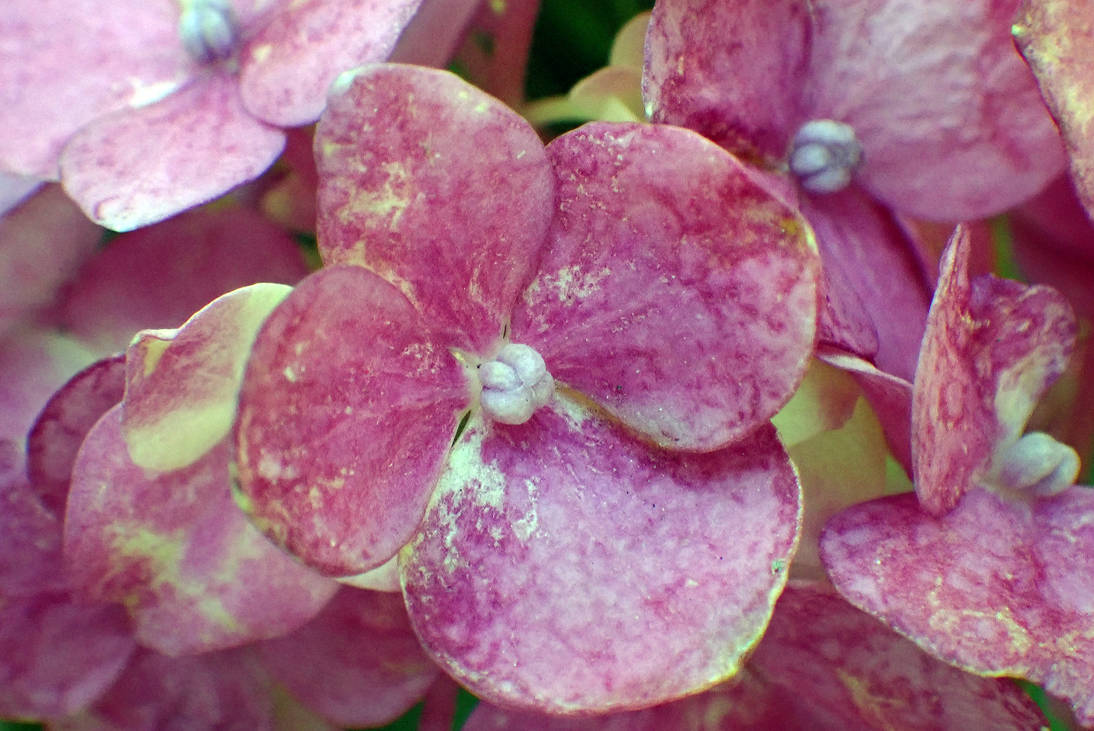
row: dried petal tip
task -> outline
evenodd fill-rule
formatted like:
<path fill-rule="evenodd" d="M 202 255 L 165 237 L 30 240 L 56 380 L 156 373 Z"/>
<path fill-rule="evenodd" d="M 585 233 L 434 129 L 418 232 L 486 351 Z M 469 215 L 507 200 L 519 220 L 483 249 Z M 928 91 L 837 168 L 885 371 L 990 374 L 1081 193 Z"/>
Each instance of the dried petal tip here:
<path fill-rule="evenodd" d="M 211 63 L 227 59 L 233 54 L 239 35 L 239 30 L 228 0 L 182 0 L 182 9 L 179 22 L 179 36 L 188 53 L 199 63 Z"/>
<path fill-rule="evenodd" d="M 862 160 L 862 149 L 856 138 L 854 130 L 850 125 L 829 119 L 807 121 L 798 131 L 794 138 L 791 150 L 789 164 L 791 170 L 799 179 L 804 188 L 815 193 L 835 193 L 846 187 L 850 182 L 852 174 Z"/>
<path fill-rule="evenodd" d="M 1080 464 L 1077 454 L 1070 446 L 1062 444 L 1044 432 L 1032 432 L 1025 435 L 1007 449 L 1002 459 L 999 471 L 999 482 L 1009 489 L 1028 491 L 1039 496 L 1054 495 L 1073 485 L 1078 475 Z"/>
<path fill-rule="evenodd" d="M 482 389 L 480 398 L 484 413 L 495 421 L 513 425 L 525 423 L 536 409 L 546 404 L 554 392 L 554 379 L 547 370 L 543 359 L 538 352 L 529 346 L 521 344 L 507 344 L 500 351 L 494 360 L 478 365 L 478 374 Z"/>

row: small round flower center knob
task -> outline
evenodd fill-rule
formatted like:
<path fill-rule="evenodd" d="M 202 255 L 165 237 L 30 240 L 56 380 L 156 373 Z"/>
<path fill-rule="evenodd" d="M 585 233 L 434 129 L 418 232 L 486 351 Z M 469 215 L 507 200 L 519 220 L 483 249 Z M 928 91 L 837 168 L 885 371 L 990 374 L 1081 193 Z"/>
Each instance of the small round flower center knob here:
<path fill-rule="evenodd" d="M 1074 484 L 1079 472 L 1080 462 L 1074 449 L 1057 441 L 1052 437 L 1042 432 L 1030 432 L 1022 437 L 1004 452 L 999 470 L 999 480 L 1005 487 L 1015 490 L 1027 491 L 1039 496 L 1050 496 L 1058 493 Z"/>
<path fill-rule="evenodd" d="M 527 345 L 511 343 L 504 346 L 493 360 L 478 365 L 478 374 L 482 389 L 480 400 L 484 413 L 496 421 L 513 425 L 525 423 L 537 409 L 549 402 L 554 390 L 554 380 L 546 368 L 544 360 L 536 350 Z"/>
<path fill-rule="evenodd" d="M 829 119 L 819 119 L 806 122 L 798 131 L 793 140 L 789 163 L 790 169 L 798 178 L 805 189 L 815 193 L 832 193 L 840 191 L 850 183 L 852 175 L 862 158 L 862 150 L 850 125 Z"/>
<path fill-rule="evenodd" d="M 179 22 L 179 36 L 188 53 L 199 63 L 213 63 L 227 59 L 233 54 L 239 37 L 239 29 L 228 0 L 182 0 L 182 10 Z"/>

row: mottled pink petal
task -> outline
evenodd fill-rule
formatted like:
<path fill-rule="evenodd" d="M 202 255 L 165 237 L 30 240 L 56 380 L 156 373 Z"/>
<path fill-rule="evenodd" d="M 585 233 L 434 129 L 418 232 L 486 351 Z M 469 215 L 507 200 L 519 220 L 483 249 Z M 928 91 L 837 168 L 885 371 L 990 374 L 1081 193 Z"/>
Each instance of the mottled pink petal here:
<path fill-rule="evenodd" d="M 489 701 L 546 712 L 610 711 L 647 706 L 698 691 L 733 675 L 764 629 L 775 598 L 784 584 L 800 521 L 798 484 L 772 428 L 761 429 L 731 449 L 693 456 L 657 450 L 557 395 L 554 407 L 541 408 L 526 425 L 512 426 L 485 424 L 475 416 L 453 450 L 418 537 L 399 555 L 408 610 L 425 648 L 462 684 Z"/>
<path fill-rule="evenodd" d="M 738 154 L 747 161 L 762 164 L 784 158 L 797 127 L 808 118 L 800 107 L 801 88 L 807 77 L 812 31 L 809 6 L 795 0 L 754 0 L 731 2 L 704 0 L 661 1 L 655 5 L 647 38 L 643 89 L 652 121 L 689 127 Z"/>
<path fill-rule="evenodd" d="M 125 399 L 122 406 L 122 428 L 130 458 L 139 466 L 162 471 L 178 469 L 192 463 L 227 436 L 236 419 L 238 395 L 247 359 L 260 326 L 273 310 L 292 290 L 286 285 L 262 283 L 225 294 L 202 309 L 177 330 L 153 330 L 140 332 L 127 350 Z"/>
<path fill-rule="evenodd" d="M 532 43 L 533 30 L 540 7 L 540 0 L 521 0 L 517 2 L 478 2 L 478 14 L 472 19 L 463 44 L 455 60 L 466 72 L 466 76 L 472 83 L 514 107 L 518 107 L 523 103 L 528 54 Z M 430 6 L 452 5 L 452 0 L 435 0 L 423 4 L 423 11 Z"/>
<path fill-rule="evenodd" d="M 1047 287 L 1028 287 L 1012 281 L 985 276 L 970 282 L 967 271 L 968 233 L 959 228 L 942 258 L 938 283 L 917 368 L 912 410 L 912 451 L 917 492 L 926 510 L 939 516 L 947 511 L 986 473 L 999 444 L 1017 438 L 1044 391 L 1063 372 L 1074 345 L 1076 321 L 1069 305 L 1059 293 Z"/>
<path fill-rule="evenodd" d="M 837 589 L 853 604 L 875 615 L 937 657 L 982 675 L 1023 677 L 1045 686 L 1047 692 L 1069 699 L 1083 724 L 1094 724 L 1094 646 L 1091 619 L 1094 613 L 1094 490 L 1074 486 L 1054 497 L 1027 503 L 1010 502 L 984 490 L 970 490 L 954 510 L 938 520 L 922 512 L 913 496 L 897 496 L 859 505 L 833 518 L 822 537 L 822 558 Z"/>
<path fill-rule="evenodd" d="M 72 469 L 76 455 L 86 435 L 103 414 L 123 399 L 125 384 L 125 356 L 119 355 L 95 362 L 77 374 L 52 396 L 39 415 L 27 438 L 27 472 L 36 492 L 48 510 L 55 516 L 63 517 Z"/>
<path fill-rule="evenodd" d="M 342 726 L 376 726 L 391 722 L 419 701 L 440 674 L 439 668 L 426 656 L 409 623 L 401 595 L 343 588 L 316 618 L 291 634 L 259 644 L 261 657 L 273 676 L 309 707 Z"/>
<path fill-rule="evenodd" d="M 114 110 L 146 105 L 176 90 L 194 71 L 177 34 L 178 10 L 174 3 L 140 0 L 6 0 L 0 20 L 0 130 L 0 168 L 23 175 L 57 179 L 57 161 L 65 140 L 82 126 Z"/>
<path fill-rule="evenodd" d="M 815 231 L 829 285 L 827 291 L 829 306 L 838 312 L 849 314 L 853 324 L 857 318 L 865 318 L 869 328 L 876 336 L 876 354 L 854 349 L 850 351 L 874 362 L 880 370 L 910 381 L 913 377 L 930 299 L 926 278 L 920 268 L 914 244 L 889 211 L 852 188 L 837 194 L 802 198 L 802 212 Z M 861 309 L 853 312 L 856 303 Z"/>
<path fill-rule="evenodd" d="M 90 222 L 57 186 L 48 186 L 6 214 L 0 213 L 0 280 L 4 284 L 0 292 L 0 335 L 53 302 L 61 285 L 73 277 L 81 264 L 93 254 L 101 237 L 101 229 Z"/>
<path fill-rule="evenodd" d="M 514 311 L 511 338 L 538 349 L 555 379 L 584 393 L 663 447 L 713 450 L 758 427 L 787 401 L 802 378 L 814 344 L 819 260 L 807 228 L 795 214 L 777 201 L 729 154 L 690 131 L 665 126 L 593 123 L 554 141 L 548 150 L 558 178 L 558 210 L 539 271 Z"/>
<path fill-rule="evenodd" d="M 291 631 L 316 614 L 338 586 L 295 562 L 264 539 L 232 502 L 229 472 L 229 445 L 223 442 L 190 467 L 173 472 L 158 473 L 138 467 L 128 460 L 121 430 L 119 406 L 114 408 L 92 429 L 80 451 L 73 472 L 65 529 L 65 556 L 75 587 L 92 598 L 125 602 L 134 621 L 136 637 L 143 645 L 174 655 L 225 648 Z"/>
<path fill-rule="evenodd" d="M 61 519 L 45 506 L 23 474 L 18 463 L 11 453 L 15 447 L 12 443 L 0 440 L 0 607 L 16 597 L 27 597 L 47 591 L 57 592 L 67 590 L 67 583 L 61 567 Z"/>
<path fill-rule="evenodd" d="M 315 139 L 321 182 L 319 190 L 319 247 L 326 264 L 363 264 L 400 287 L 447 344 L 482 352 L 495 346 L 517 294 L 531 276 L 550 219 L 554 194 L 550 169 L 538 137 L 526 121 L 496 100 L 446 72 L 396 65 L 372 66 L 339 80 Z"/>
<path fill-rule="evenodd" d="M 1094 211 L 1094 90 L 1094 79 L 1089 72 L 1091 59 L 1094 55 L 1094 38 L 1089 31 L 1094 20 L 1094 3 L 1089 0 L 1022 0 L 1019 4 L 1019 14 L 1013 26 L 1014 40 L 1031 67 L 1046 101 L 1058 123 L 1068 150 L 1072 176 L 1087 211 Z"/>
<path fill-rule="evenodd" d="M 115 230 L 126 231 L 168 218 L 186 209 L 220 196 L 236 185 L 251 180 L 267 169 L 281 152 L 284 144 L 284 133 L 252 117 L 242 106 L 234 77 L 209 71 L 181 90 L 155 104 L 106 116 L 80 130 L 66 145 L 60 160 L 62 181 L 66 190 L 93 221 Z"/>
<path fill-rule="evenodd" d="M 66 593 L 41 593 L 31 597 L 13 600 L 0 595 L 0 717 L 38 719 L 54 717 L 73 712 L 90 703 L 108 687 L 123 669 L 135 646 L 124 609 L 117 605 L 84 604 L 76 602 Z"/>
<path fill-rule="evenodd" d="M 254 209 L 221 201 L 217 205 L 183 213 L 162 223 L 119 236 L 83 267 L 63 298 L 59 325 L 107 353 L 124 350 L 139 329 L 179 327 L 193 314 L 223 293 L 258 282 L 297 283 L 308 271 L 298 247 L 286 230 L 271 223 Z"/>
<path fill-rule="evenodd" d="M 248 43 L 241 54 L 240 90 L 245 107 L 254 116 L 270 124 L 282 127 L 298 126 L 314 122 L 324 110 L 328 89 L 336 77 L 345 70 L 386 59 L 422 0 L 302 0 L 285 5 Z"/>
<path fill-rule="evenodd" d="M 472 398 L 460 365 L 433 336 L 400 291 L 360 267 L 327 267 L 305 279 L 273 313 L 259 333 L 243 382 L 237 437 L 240 489 L 248 513 L 269 537 L 318 570 L 338 577 L 359 574 L 388 561 L 411 537 L 420 519 L 463 410 L 467 410 Z"/>

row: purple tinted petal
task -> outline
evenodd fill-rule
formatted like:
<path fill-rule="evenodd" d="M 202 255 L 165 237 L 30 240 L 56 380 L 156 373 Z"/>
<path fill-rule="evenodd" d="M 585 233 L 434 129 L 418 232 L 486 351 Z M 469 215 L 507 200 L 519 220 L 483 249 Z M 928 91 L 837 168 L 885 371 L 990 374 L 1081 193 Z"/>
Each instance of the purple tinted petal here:
<path fill-rule="evenodd" d="M 577 389 L 662 446 L 696 450 L 716 449 L 757 427 L 783 406 L 800 382 L 814 344 L 820 263 L 807 228 L 794 212 L 777 201 L 729 154 L 690 131 L 664 126 L 594 123 L 552 142 L 548 150 L 558 178 L 558 210 L 539 271 L 514 312 L 512 340 L 536 347 L 556 381 Z"/>
<path fill-rule="evenodd" d="M 401 292 L 359 266 L 327 267 L 305 279 L 271 315 L 258 336 L 243 382 L 237 431 L 240 490 L 250 516 L 274 541 L 324 573 L 339 576 L 359 574 L 386 562 L 411 536 L 423 512 L 461 414 L 472 401 L 460 364 L 434 338 Z"/>
<path fill-rule="evenodd" d="M 309 124 L 318 119 L 325 106 L 328 88 L 341 72 L 360 65 L 385 60 L 422 0 L 305 0 L 285 5 L 243 49 L 239 84 L 244 105 L 250 113 L 272 125 L 287 127 Z"/>
<path fill-rule="evenodd" d="M 338 586 L 305 568 L 266 541 L 234 505 L 230 490 L 228 443 L 223 442 L 190 467 L 173 472 L 158 473 L 138 467 L 129 461 L 121 432 L 119 407 L 115 407 L 92 429 L 78 455 L 73 474 L 65 526 L 65 557 L 75 586 L 91 597 L 125 603 L 134 621 L 136 636 L 142 644 L 172 655 L 220 649 L 281 634 L 299 626 L 319 611 Z"/>
<path fill-rule="evenodd" d="M 235 78 L 210 72 L 169 97 L 148 107 L 116 113 L 85 127 L 68 142 L 61 157 L 61 177 L 66 191 L 94 221 L 121 232 L 162 220 L 225 193 L 232 187 L 256 177 L 271 165 L 284 147 L 284 133 L 252 117 L 241 105 Z"/>
<path fill-rule="evenodd" d="M 762 429 L 730 450 L 688 456 L 654 449 L 560 398 L 521 426 L 491 426 L 473 418 L 451 455 L 419 535 L 399 556 L 410 617 L 427 650 L 460 682 L 485 699 L 517 707 L 550 712 L 607 711 L 647 706 L 698 691 L 736 673 L 747 650 L 759 639 L 784 580 L 800 522 L 797 482 L 772 428 Z"/>
<path fill-rule="evenodd" d="M 391 722 L 420 700 L 440 674 L 439 669 L 425 654 L 410 625 L 401 595 L 344 588 L 312 621 L 289 635 L 262 643 L 259 647 L 264 663 L 273 676 L 309 707 L 342 726 L 374 726 Z"/>
<path fill-rule="evenodd" d="M 552 213 L 553 183 L 543 148 L 534 130 L 513 111 L 447 72 L 396 65 L 380 65 L 361 70 L 335 84 L 328 111 L 317 131 L 316 148 L 321 179 L 319 191 L 319 242 L 325 264 L 362 264 L 400 287 L 447 344 L 482 352 L 495 347 L 513 303 L 532 272 Z"/>
<path fill-rule="evenodd" d="M 1007 501 L 982 489 L 969 491 L 955 509 L 938 520 L 922 512 L 911 495 L 887 498 L 853 507 L 830 521 L 822 537 L 822 558 L 836 587 L 853 604 L 878 617 L 934 655 L 946 661 L 980 674 L 1024 677 L 1071 701 L 1082 724 L 1094 724 L 1094 646 L 1090 631 L 1094 600 L 1094 490 L 1075 486 L 1057 496 L 1029 504 Z"/>
<path fill-rule="evenodd" d="M 12 455 L 2 453 L 15 448 L 10 442 L 0 441 L 0 550 L 0 606 L 15 597 L 26 597 L 49 591 L 64 591 L 68 585 L 61 568 L 61 523 L 59 517 L 47 509 L 19 469 Z"/>

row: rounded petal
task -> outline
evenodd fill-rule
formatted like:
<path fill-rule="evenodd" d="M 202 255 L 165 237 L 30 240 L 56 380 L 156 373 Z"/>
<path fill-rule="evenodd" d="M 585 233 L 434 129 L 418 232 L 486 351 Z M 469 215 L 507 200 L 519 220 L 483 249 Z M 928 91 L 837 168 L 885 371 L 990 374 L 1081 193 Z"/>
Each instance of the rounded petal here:
<path fill-rule="evenodd" d="M 66 145 L 60 160 L 62 182 L 66 191 L 93 221 L 114 230 L 127 231 L 161 220 L 216 197 L 264 172 L 283 150 L 284 133 L 252 117 L 241 107 L 235 78 L 210 72 L 176 93 L 152 105 L 109 115 L 81 129 Z"/>
<path fill-rule="evenodd" d="M 326 264 L 362 264 L 402 289 L 446 344 L 482 353 L 496 344 L 517 295 L 532 273 L 552 214 L 553 181 L 542 145 L 532 127 L 509 108 L 447 72 L 397 65 L 378 65 L 344 75 L 333 88 L 328 111 L 317 129 L 316 148 L 321 180 L 319 191 L 319 247 Z"/>
<path fill-rule="evenodd" d="M 308 124 L 317 120 L 325 107 L 328 88 L 342 71 L 365 64 L 385 60 L 422 0 L 304 0 L 286 5 L 270 19 L 248 43 L 241 56 L 240 89 L 244 105 L 251 114 L 267 123 L 281 127 L 290 127 Z"/>
<path fill-rule="evenodd" d="M 251 518 L 271 539 L 322 572 L 338 577 L 359 574 L 383 564 L 409 539 L 420 520 L 460 418 L 472 400 L 466 380 L 456 359 L 432 336 L 409 302 L 395 288 L 361 267 L 328 267 L 305 279 L 271 315 L 258 335 L 244 378 L 236 437 L 241 501 Z"/>
<path fill-rule="evenodd" d="M 595 123 L 555 140 L 548 149 L 558 180 L 557 211 L 538 272 L 514 311 L 511 338 L 539 350 L 556 381 L 578 390 L 663 447 L 704 451 L 719 448 L 762 424 L 787 402 L 802 378 L 816 339 L 819 261 L 808 227 L 764 188 L 729 154 L 691 131 L 665 126 Z"/>
<path fill-rule="evenodd" d="M 224 441 L 194 464 L 179 471 L 158 473 L 138 467 L 128 460 L 121 430 L 119 407 L 114 408 L 92 429 L 78 455 L 73 474 L 65 526 L 64 552 L 75 587 L 97 600 L 125 602 L 134 621 L 136 638 L 144 645 L 172 655 L 211 651 L 283 634 L 314 617 L 339 586 L 300 565 L 264 539 L 232 502 L 229 473 L 229 444 Z"/>
<path fill-rule="evenodd" d="M 560 397 L 522 426 L 489 426 L 474 416 L 454 448 L 419 534 L 399 556 L 410 619 L 428 652 L 459 682 L 484 699 L 509 706 L 554 713 L 600 712 L 645 707 L 704 689 L 736 673 L 746 653 L 761 636 L 785 579 L 800 524 L 799 485 L 772 428 L 762 429 L 733 448 L 707 454 L 683 455 L 654 448 Z"/>

